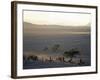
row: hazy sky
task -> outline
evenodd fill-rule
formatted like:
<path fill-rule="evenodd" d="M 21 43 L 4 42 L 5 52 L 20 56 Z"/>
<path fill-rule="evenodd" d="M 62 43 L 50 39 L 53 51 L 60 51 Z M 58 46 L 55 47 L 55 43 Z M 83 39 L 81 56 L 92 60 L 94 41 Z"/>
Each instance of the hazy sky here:
<path fill-rule="evenodd" d="M 27 22 L 35 24 L 44 25 L 56 25 L 71 26 L 84 26 L 90 24 L 91 20 L 91 15 L 90 14 L 86 14 L 82 13 L 84 14 L 80 13 L 82 14 L 78 13 L 66 13 L 68 12 L 64 13 L 52 12 L 47 12 L 33 11 L 24 11 L 24 21 Z"/>

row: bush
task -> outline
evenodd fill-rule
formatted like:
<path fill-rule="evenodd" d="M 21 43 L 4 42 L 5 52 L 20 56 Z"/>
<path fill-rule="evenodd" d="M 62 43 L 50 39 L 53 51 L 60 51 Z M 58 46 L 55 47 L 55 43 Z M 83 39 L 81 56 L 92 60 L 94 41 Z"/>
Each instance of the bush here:
<path fill-rule="evenodd" d="M 38 60 L 38 57 L 36 55 L 32 55 L 28 57 L 28 61 L 29 60 L 31 59 L 32 60 Z"/>

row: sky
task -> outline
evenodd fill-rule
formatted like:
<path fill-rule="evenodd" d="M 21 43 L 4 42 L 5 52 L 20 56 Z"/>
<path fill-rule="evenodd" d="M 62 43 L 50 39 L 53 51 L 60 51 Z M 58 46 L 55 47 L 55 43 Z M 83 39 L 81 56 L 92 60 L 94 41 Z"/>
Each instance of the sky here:
<path fill-rule="evenodd" d="M 84 13 L 74 13 L 70 12 L 72 13 L 69 13 L 65 12 L 67 13 L 54 12 L 50 12 L 36 11 L 24 11 L 23 15 L 25 16 L 23 17 L 24 19 L 23 18 L 24 22 L 28 22 L 33 24 L 44 25 L 55 25 L 70 26 L 75 26 L 73 27 L 77 26 L 81 26 L 79 27 L 89 25 L 91 22 L 91 14 L 87 13 L 88 14 Z"/>

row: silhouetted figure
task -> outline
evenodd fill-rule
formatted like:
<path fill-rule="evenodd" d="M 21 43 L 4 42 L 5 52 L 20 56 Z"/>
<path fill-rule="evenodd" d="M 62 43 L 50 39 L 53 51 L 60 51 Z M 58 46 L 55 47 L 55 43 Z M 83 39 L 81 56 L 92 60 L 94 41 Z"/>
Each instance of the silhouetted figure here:
<path fill-rule="evenodd" d="M 51 56 L 49 61 L 52 62 L 52 58 Z"/>
<path fill-rule="evenodd" d="M 85 63 L 86 62 L 81 61 L 83 60 L 81 58 L 78 64 L 79 65 L 81 65 Z"/>
<path fill-rule="evenodd" d="M 65 61 L 63 56 L 62 59 L 63 63 Z"/>

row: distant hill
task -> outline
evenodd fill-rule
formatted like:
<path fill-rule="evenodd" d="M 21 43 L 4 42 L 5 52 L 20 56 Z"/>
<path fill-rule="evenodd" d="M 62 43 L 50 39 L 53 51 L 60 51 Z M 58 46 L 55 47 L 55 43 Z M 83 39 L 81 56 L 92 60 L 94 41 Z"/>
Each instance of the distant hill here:
<path fill-rule="evenodd" d="M 70 32 L 75 33 L 73 32 L 79 33 L 77 32 L 84 33 L 90 33 L 90 27 L 88 26 L 67 26 L 53 25 L 39 25 L 26 22 L 24 22 L 24 28 L 23 26 L 24 32 L 25 33 L 38 33 L 38 35 L 41 31 L 41 34 L 45 32 L 46 33 L 47 31 L 47 34 L 52 33 L 52 34 L 55 33 L 55 34 L 57 33 L 61 34 L 59 33 L 72 33 Z"/>

